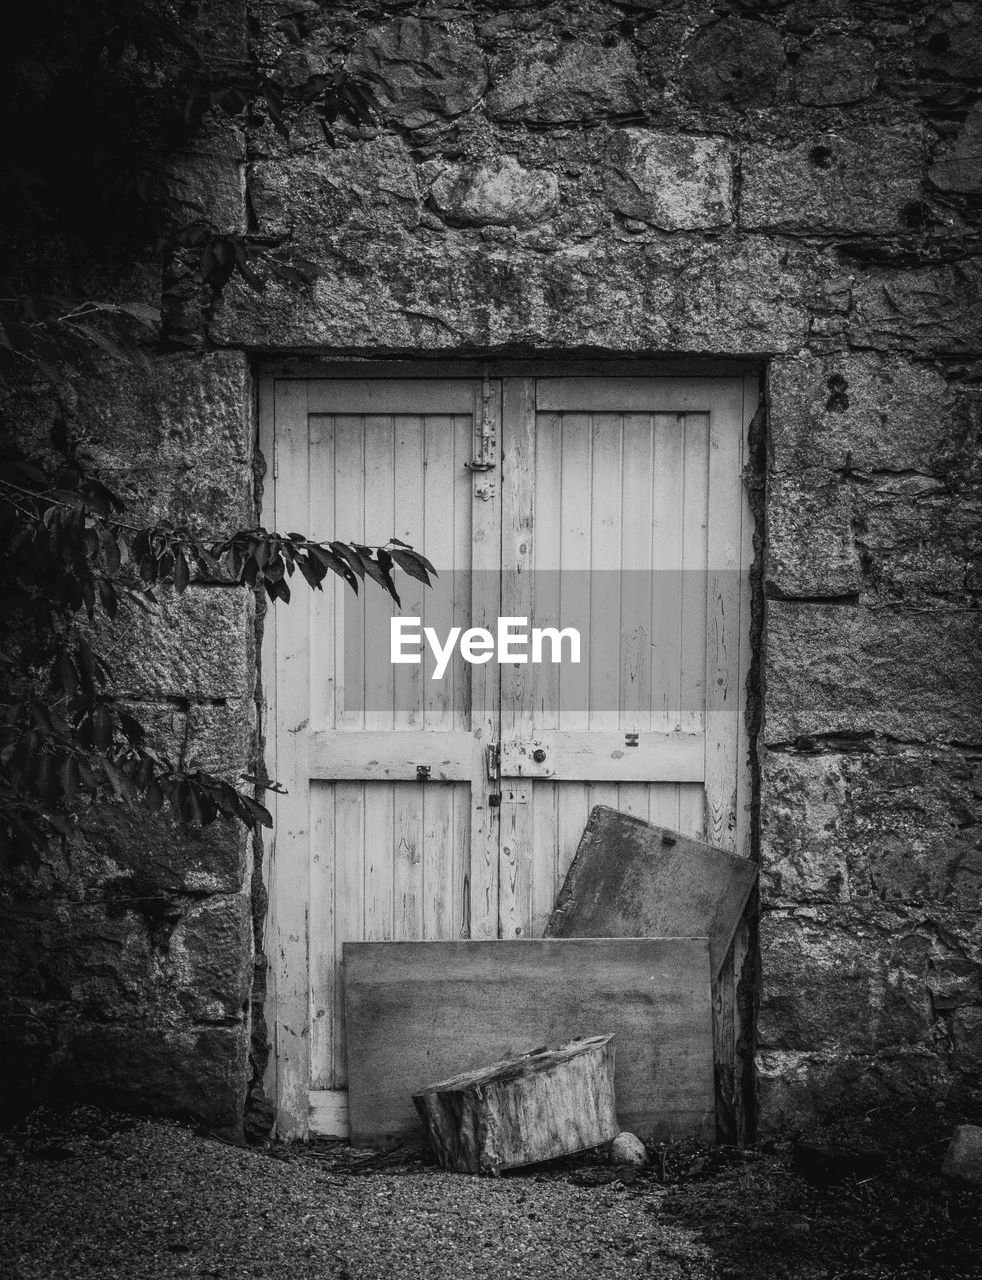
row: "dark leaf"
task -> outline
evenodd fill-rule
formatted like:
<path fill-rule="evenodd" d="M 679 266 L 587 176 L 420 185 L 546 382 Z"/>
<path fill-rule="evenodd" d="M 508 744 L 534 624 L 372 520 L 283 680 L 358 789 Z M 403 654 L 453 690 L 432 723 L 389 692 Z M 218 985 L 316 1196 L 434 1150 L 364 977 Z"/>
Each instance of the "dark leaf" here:
<path fill-rule="evenodd" d="M 118 599 L 114 588 L 111 582 L 104 578 L 100 578 L 96 581 L 100 602 L 108 615 L 112 618 L 116 616 L 118 609 Z"/>
<path fill-rule="evenodd" d="M 430 585 L 430 576 L 421 559 L 414 552 L 393 548 L 390 553 L 394 563 L 410 576 L 426 585 Z"/>
<path fill-rule="evenodd" d="M 78 793 L 80 779 L 80 773 L 78 761 L 74 755 L 69 754 L 64 757 L 60 773 L 62 786 L 65 796 L 70 800 Z"/>
<path fill-rule="evenodd" d="M 187 588 L 190 580 L 190 570 L 183 549 L 177 553 L 175 560 L 174 575 L 174 584 L 178 595 L 182 595 Z"/>

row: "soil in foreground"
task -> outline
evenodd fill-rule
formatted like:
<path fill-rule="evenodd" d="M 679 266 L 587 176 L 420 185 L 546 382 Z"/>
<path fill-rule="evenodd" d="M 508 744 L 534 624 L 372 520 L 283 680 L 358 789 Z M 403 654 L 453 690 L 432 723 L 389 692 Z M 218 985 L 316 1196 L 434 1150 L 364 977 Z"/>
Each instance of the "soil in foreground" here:
<path fill-rule="evenodd" d="M 938 1112 L 867 1116 L 821 1134 L 798 1135 L 751 1150 L 674 1144 L 655 1148 L 645 1170 L 612 1168 L 596 1152 L 490 1179 L 442 1173 L 421 1152 L 360 1153 L 336 1142 L 242 1150 L 175 1123 L 155 1122 L 85 1108 L 37 1113 L 0 1138 L 0 1273 L 12 1280 L 70 1277 L 334 1277 L 345 1280 L 487 1277 L 651 1276 L 697 1280 L 975 1279 L 982 1274 L 982 1205 L 978 1191 L 954 1188 L 940 1177 L 940 1165 L 953 1119 Z"/>

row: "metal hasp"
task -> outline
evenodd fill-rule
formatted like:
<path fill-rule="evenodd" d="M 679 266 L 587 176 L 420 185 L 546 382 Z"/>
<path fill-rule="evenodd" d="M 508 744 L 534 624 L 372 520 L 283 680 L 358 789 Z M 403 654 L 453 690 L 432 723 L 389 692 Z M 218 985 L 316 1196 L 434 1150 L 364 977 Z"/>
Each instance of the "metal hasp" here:
<path fill-rule="evenodd" d="M 425 782 L 429 780 L 431 776 L 431 766 L 420 764 L 416 766 L 416 776 L 418 781 Z"/>
<path fill-rule="evenodd" d="M 496 465 L 495 453 L 497 444 L 494 420 L 491 410 L 491 404 L 494 394 L 489 377 L 485 373 L 480 390 L 475 393 L 475 412 L 474 416 L 475 436 L 474 442 L 475 454 L 474 458 L 464 464 L 469 471 L 492 471 Z"/>

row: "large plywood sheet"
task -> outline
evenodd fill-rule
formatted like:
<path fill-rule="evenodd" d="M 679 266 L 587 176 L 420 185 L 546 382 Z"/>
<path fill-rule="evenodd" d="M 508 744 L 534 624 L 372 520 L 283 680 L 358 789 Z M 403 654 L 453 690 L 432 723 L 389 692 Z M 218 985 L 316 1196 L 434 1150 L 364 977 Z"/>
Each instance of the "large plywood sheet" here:
<path fill-rule="evenodd" d="M 714 977 L 720 970 L 757 875 L 756 865 L 747 859 L 600 804 L 593 809 L 545 932 L 547 937 L 685 937 L 699 934 L 708 936 Z"/>
<path fill-rule="evenodd" d="M 557 1046 L 577 1037 L 615 1034 L 615 1097 L 620 1125 L 651 1141 L 690 1135 L 712 1140 L 714 1110 L 709 956 L 707 939 L 616 939 L 344 943 L 344 962 L 349 1102 L 352 1143 L 385 1143 L 423 1136 L 411 1096 L 437 1081 L 544 1045 Z"/>

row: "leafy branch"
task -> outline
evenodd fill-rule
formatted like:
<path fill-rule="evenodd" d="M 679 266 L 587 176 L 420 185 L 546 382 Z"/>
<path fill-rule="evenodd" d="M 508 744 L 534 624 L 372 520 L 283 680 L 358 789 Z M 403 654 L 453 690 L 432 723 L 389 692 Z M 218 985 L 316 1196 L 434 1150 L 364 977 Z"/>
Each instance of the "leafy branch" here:
<path fill-rule="evenodd" d="M 424 556 L 396 538 L 381 547 L 245 528 L 219 539 L 164 521 L 146 528 L 124 520 L 125 502 L 71 454 L 53 471 L 19 454 L 0 459 L 0 577 L 6 586 L 3 602 L 6 625 L 0 647 L 0 767 L 0 861 L 37 863 L 50 841 L 69 835 L 71 806 L 81 797 L 143 804 L 152 810 L 168 807 L 182 821 L 204 826 L 223 816 L 251 825 L 270 825 L 269 811 L 255 798 L 208 772 L 172 761 L 146 746 L 144 727 L 111 690 L 111 664 L 97 651 L 91 629 L 80 628 L 79 615 L 94 624 L 102 614 L 112 621 L 127 607 L 156 608 L 155 589 L 167 583 L 181 596 L 194 581 L 263 589 L 270 600 L 291 600 L 290 578 L 296 574 L 317 591 L 332 572 L 356 593 L 363 581 L 375 582 L 399 604 L 395 569 L 427 585 L 435 569 Z M 277 784 L 242 775 L 254 788 L 277 789 Z"/>

